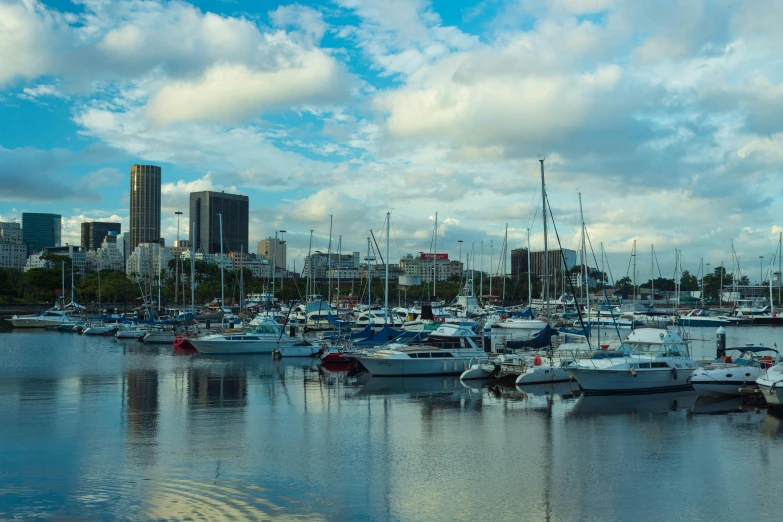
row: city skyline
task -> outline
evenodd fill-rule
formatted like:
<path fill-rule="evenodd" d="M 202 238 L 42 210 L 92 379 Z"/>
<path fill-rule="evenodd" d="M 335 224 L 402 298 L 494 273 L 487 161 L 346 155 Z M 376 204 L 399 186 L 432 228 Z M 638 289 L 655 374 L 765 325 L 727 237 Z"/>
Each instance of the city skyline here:
<path fill-rule="evenodd" d="M 755 2 L 718 8 L 697 0 L 685 10 L 677 3 L 547 1 L 470 3 L 399 0 L 393 9 L 383 2 L 337 0 L 332 3 L 209 4 L 150 0 L 143 11 L 134 3 L 96 4 L 2 3 L 0 13 L 21 31 L 0 35 L 0 46 L 19 58 L 0 63 L 0 119 L 12 123 L 0 129 L 0 221 L 19 219 L 22 212 L 57 212 L 62 215 L 63 241 L 77 245 L 81 221 L 116 221 L 129 231 L 128 166 L 136 163 L 162 166 L 160 234 L 171 244 L 176 235 L 176 211 L 187 212 L 188 193 L 208 190 L 244 193 L 250 197 L 249 244 L 285 228 L 289 261 L 304 259 L 313 225 L 318 248 L 326 250 L 330 214 L 334 214 L 334 236 L 342 235 L 346 250 L 362 250 L 370 227 L 379 235 L 386 210 L 392 210 L 393 247 L 402 254 L 430 250 L 434 213 L 441 217 L 439 244 L 451 252 L 484 241 L 483 265 L 489 265 L 488 242 L 494 241 L 496 257 L 508 222 L 509 250 L 525 246 L 526 229 L 533 228 L 533 248 L 541 248 L 539 156 L 546 157 L 548 192 L 563 248 L 578 248 L 578 190 L 582 192 L 585 219 L 595 251 L 603 242 L 613 273 L 624 276 L 634 239 L 641 251 L 654 244 L 663 273 L 672 272 L 676 249 L 681 250 L 684 268 L 696 272 L 701 261 L 732 266 L 732 238 L 744 271 L 756 278 L 760 256 L 769 263 L 781 229 L 774 209 L 781 204 L 779 144 L 783 137 L 776 28 L 766 24 L 783 11 L 777 2 Z M 228 33 L 234 37 L 222 47 L 213 44 Z M 179 45 L 185 34 L 193 41 L 193 49 Z"/>

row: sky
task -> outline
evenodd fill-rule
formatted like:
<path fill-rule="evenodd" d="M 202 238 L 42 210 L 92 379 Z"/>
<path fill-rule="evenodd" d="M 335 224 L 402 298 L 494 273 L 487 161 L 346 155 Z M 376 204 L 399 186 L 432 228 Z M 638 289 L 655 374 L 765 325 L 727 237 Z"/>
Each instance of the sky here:
<path fill-rule="evenodd" d="M 170 245 L 177 235 L 176 210 L 184 211 L 179 234 L 187 238 L 188 193 L 216 189 L 250 196 L 250 244 L 286 229 L 289 269 L 307 253 L 311 228 L 314 249 L 327 250 L 331 215 L 334 248 L 340 236 L 342 251 L 365 251 L 370 228 L 383 246 L 385 212 L 391 212 L 391 257 L 431 250 L 434 221 L 438 213 L 438 249 L 456 258 L 475 250 L 475 267 L 496 271 L 507 224 L 509 248 L 523 247 L 530 228 L 532 249 L 543 248 L 539 158 L 545 158 L 547 191 L 561 245 L 578 249 L 580 232 L 579 192 L 584 220 L 597 260 L 602 243 L 615 280 L 626 275 L 635 240 L 640 279 L 649 280 L 651 244 L 658 259 L 652 271 L 671 278 L 677 249 L 681 250 L 684 269 L 697 273 L 701 262 L 733 267 L 732 240 L 743 273 L 755 282 L 773 258 L 780 232 L 783 147 L 783 40 L 783 1 L 659 0 L 655 2 L 608 0 L 336 0 L 329 2 L 178 1 L 0 1 L 0 221 L 19 220 L 23 211 L 63 214 L 63 242 L 79 243 L 79 223 L 90 220 L 128 221 L 129 166 L 137 162 L 162 166 L 162 232 Z"/>

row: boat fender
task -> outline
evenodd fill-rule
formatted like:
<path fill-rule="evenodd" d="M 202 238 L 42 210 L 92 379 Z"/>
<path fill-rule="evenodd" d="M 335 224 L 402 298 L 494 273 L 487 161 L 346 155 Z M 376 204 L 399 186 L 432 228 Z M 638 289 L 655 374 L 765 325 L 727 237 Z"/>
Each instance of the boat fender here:
<path fill-rule="evenodd" d="M 635 377 L 636 377 L 637 374 L 634 368 L 632 367 L 630 367 L 629 370 L 632 376 Z"/>
<path fill-rule="evenodd" d="M 678 375 L 677 370 L 676 368 L 672 368 L 672 377 L 675 381 L 676 380 L 678 379 Z"/>
<path fill-rule="evenodd" d="M 541 362 L 541 358 L 537 356 L 537 357 L 534 358 L 534 362 L 533 360 L 535 366 L 540 366 L 542 361 Z"/>

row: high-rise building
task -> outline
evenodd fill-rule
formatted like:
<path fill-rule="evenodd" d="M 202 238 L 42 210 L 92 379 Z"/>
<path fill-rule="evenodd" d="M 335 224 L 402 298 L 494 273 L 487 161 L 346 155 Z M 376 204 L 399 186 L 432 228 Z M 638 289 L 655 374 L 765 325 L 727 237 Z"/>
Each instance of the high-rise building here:
<path fill-rule="evenodd" d="M 286 268 L 286 242 L 271 237 L 266 239 L 259 241 L 257 245 L 257 254 L 265 256 L 271 262 L 273 261 L 275 266 L 278 271 Z"/>
<path fill-rule="evenodd" d="M 83 277 L 86 275 L 86 254 L 85 249 L 79 246 L 71 245 L 65 245 L 67 246 L 47 247 L 44 249 L 44 253 L 70 257 L 74 268 L 74 271 Z"/>
<path fill-rule="evenodd" d="M 157 278 L 161 271 L 169 272 L 169 262 L 172 258 L 171 253 L 157 242 L 143 243 L 137 246 L 127 259 L 126 264 L 126 274 L 137 278 L 143 278 L 150 274 Z"/>
<path fill-rule="evenodd" d="M 121 223 L 109 222 L 83 222 L 81 225 L 81 246 L 88 251 L 100 249 L 105 237 L 109 236 L 111 232 L 115 232 L 115 239 L 121 232 Z"/>
<path fill-rule="evenodd" d="M 339 255 L 335 254 L 330 255 L 319 251 L 316 251 L 310 255 L 305 257 L 304 267 L 302 273 L 302 277 L 311 277 L 315 279 L 323 279 L 327 277 L 327 271 L 330 269 L 354 269 L 358 270 L 360 266 L 360 252 L 355 252 L 352 254 L 343 254 Z"/>
<path fill-rule="evenodd" d="M 228 194 L 221 192 L 204 191 L 190 193 L 190 222 L 195 224 L 193 236 L 195 249 L 209 254 L 220 253 L 220 219 L 218 214 L 222 214 L 223 253 L 248 251 L 249 197 L 242 195 Z"/>
<path fill-rule="evenodd" d="M 549 274 L 551 278 L 562 278 L 564 273 L 573 268 L 576 264 L 576 251 L 568 249 L 550 250 L 548 254 L 549 258 Z M 543 251 L 530 251 L 530 271 L 542 280 L 544 279 L 545 265 L 544 260 L 545 256 Z"/>
<path fill-rule="evenodd" d="M 130 238 L 129 249 L 132 253 L 140 243 L 158 243 L 161 237 L 160 233 L 161 213 L 161 167 L 152 165 L 132 165 L 130 169 Z"/>
<path fill-rule="evenodd" d="M 453 275 L 461 276 L 464 272 L 464 267 L 462 262 L 454 260 L 450 260 L 448 253 L 436 253 L 438 254 L 420 252 L 418 257 L 414 257 L 410 254 L 402 258 L 399 263 L 400 269 L 403 275 L 414 277 L 421 277 L 421 283 L 432 282 L 434 274 L 437 281 L 446 281 Z"/>
<path fill-rule="evenodd" d="M 22 222 L 23 240 L 27 247 L 29 253 L 35 253 L 43 251 L 47 247 L 61 246 L 61 227 L 62 219 L 61 215 L 44 213 L 22 213 Z"/>
<path fill-rule="evenodd" d="M 23 241 L 23 235 L 21 227 L 19 223 L 9 222 L 0 222 L 0 268 L 11 268 L 19 270 L 23 269 L 25 265 L 27 257 L 27 248 Z"/>

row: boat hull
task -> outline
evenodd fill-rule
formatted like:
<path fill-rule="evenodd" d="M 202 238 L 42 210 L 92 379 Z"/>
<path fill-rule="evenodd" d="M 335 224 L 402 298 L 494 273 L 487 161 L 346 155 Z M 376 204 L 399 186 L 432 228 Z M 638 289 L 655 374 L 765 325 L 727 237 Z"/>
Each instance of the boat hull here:
<path fill-rule="evenodd" d="M 233 354 L 270 354 L 279 348 L 279 343 L 272 341 L 229 341 L 207 340 L 191 339 L 190 343 L 199 353 L 206 354 L 224 355 Z"/>
<path fill-rule="evenodd" d="M 757 383 L 762 394 L 765 400 L 768 405 L 778 406 L 783 405 L 783 382 L 773 382 L 765 381 L 760 379 Z"/>
<path fill-rule="evenodd" d="M 533 330 L 538 331 L 543 329 L 546 325 L 546 323 L 542 321 L 537 321 L 532 321 L 508 322 L 502 322 L 493 324 L 493 327 L 505 329 L 510 329 Z"/>
<path fill-rule="evenodd" d="M 465 357 L 422 359 L 398 359 L 374 357 L 359 357 L 355 358 L 374 376 L 393 376 L 397 377 L 408 376 L 451 375 L 459 375 L 470 367 L 470 361 L 476 357 Z"/>
<path fill-rule="evenodd" d="M 516 384 L 521 386 L 530 385 L 554 383 L 571 381 L 574 379 L 569 369 L 562 367 L 538 366 L 539 367 L 528 368 L 525 372 L 521 373 L 516 380 Z"/>
<path fill-rule="evenodd" d="M 637 369 L 634 376 L 628 369 L 605 369 L 581 368 L 575 367 L 570 370 L 586 394 L 627 394 L 656 393 L 673 391 L 692 390 L 692 386 L 687 380 L 692 371 L 686 368 L 675 370 L 671 368 L 661 369 Z"/>
<path fill-rule="evenodd" d="M 276 353 L 281 357 L 312 357 L 314 352 L 314 346 L 281 345 L 277 348 Z"/>
<path fill-rule="evenodd" d="M 132 330 L 120 330 L 114 335 L 118 339 L 134 339 L 141 340 L 149 331 L 143 330 L 136 331 Z"/>
<path fill-rule="evenodd" d="M 727 320 L 717 320 L 706 318 L 694 318 L 682 317 L 678 319 L 678 326 L 703 327 L 712 327 L 716 328 L 722 326 L 733 326 L 733 323 Z"/>
<path fill-rule="evenodd" d="M 166 333 L 150 332 L 145 335 L 142 339 L 144 343 L 155 344 L 173 344 L 175 337 L 174 333 Z"/>

